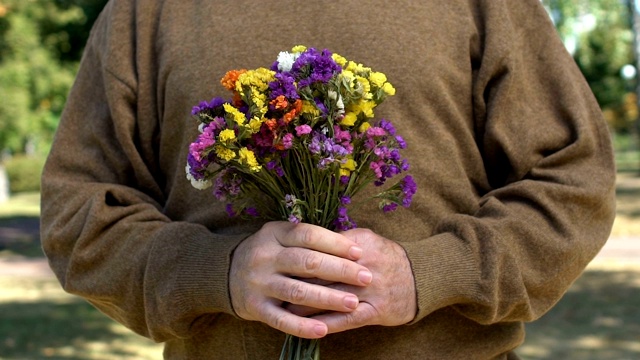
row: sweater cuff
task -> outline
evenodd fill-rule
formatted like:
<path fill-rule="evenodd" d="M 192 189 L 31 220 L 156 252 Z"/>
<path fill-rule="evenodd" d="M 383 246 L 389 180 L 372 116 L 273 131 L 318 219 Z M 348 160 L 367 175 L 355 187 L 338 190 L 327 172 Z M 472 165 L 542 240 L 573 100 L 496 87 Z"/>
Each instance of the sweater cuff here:
<path fill-rule="evenodd" d="M 156 309 L 147 317 L 147 321 L 158 322 L 150 328 L 160 328 L 179 337 L 187 337 L 196 330 L 198 322 L 211 320 L 213 316 L 219 313 L 225 313 L 235 316 L 231 302 L 229 290 L 229 270 L 233 251 L 250 233 L 227 235 L 214 234 L 202 225 L 175 222 L 167 225 L 163 230 L 162 240 L 154 246 L 152 257 L 158 260 L 162 257 L 163 261 L 153 261 L 156 267 L 155 271 L 147 271 L 148 274 L 166 274 L 155 279 L 147 279 L 146 284 L 148 284 L 146 300 L 148 309 Z M 162 337 L 152 336 L 156 339 L 162 341 Z"/>
<path fill-rule="evenodd" d="M 477 291 L 478 287 L 477 281 L 479 277 L 477 264 L 472 253 L 462 240 L 450 233 L 443 233 L 421 241 L 401 244 L 405 250 L 413 271 L 415 281 L 418 311 L 416 316 L 410 324 L 416 323 L 426 316 L 439 309 L 459 303 L 462 299 L 467 299 L 471 296 L 470 292 Z"/>

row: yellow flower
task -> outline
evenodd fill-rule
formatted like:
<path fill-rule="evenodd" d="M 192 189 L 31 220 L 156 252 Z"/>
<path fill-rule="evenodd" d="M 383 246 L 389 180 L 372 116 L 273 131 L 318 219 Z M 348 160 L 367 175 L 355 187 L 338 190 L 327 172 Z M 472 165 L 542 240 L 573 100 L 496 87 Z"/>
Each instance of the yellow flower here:
<path fill-rule="evenodd" d="M 359 132 L 362 133 L 366 132 L 370 127 L 371 126 L 369 122 L 363 122 L 358 129 Z"/>
<path fill-rule="evenodd" d="M 342 67 L 344 67 L 347 62 L 347 60 L 342 56 L 338 54 L 334 53 L 332 55 L 332 59 L 339 65 Z"/>
<path fill-rule="evenodd" d="M 343 176 L 349 176 L 353 170 L 354 171 L 355 171 L 357 163 L 351 158 L 347 158 L 345 162 L 341 164 L 340 169 L 340 175 Z"/>
<path fill-rule="evenodd" d="M 375 102 L 367 100 L 361 100 L 357 103 L 353 104 L 350 108 L 350 110 L 354 111 L 357 113 L 363 113 L 366 117 L 370 118 L 374 116 L 373 110 L 376 106 Z"/>
<path fill-rule="evenodd" d="M 349 171 L 354 171 L 356 168 L 356 161 L 351 158 L 347 158 L 345 162 L 341 164 L 341 168 L 344 169 L 351 170 Z"/>
<path fill-rule="evenodd" d="M 249 122 L 248 126 L 246 127 L 254 134 L 260 131 L 260 128 L 262 124 L 262 122 L 259 118 L 255 117 L 253 117 Z"/>
<path fill-rule="evenodd" d="M 302 111 L 301 109 L 302 114 L 308 114 L 314 116 L 314 117 L 319 115 L 320 113 L 316 105 L 307 100 L 303 100 L 302 103 Z"/>
<path fill-rule="evenodd" d="M 354 73 L 352 71 L 348 70 L 343 70 L 340 75 L 341 77 L 346 79 L 350 82 L 352 82 L 355 77 Z"/>
<path fill-rule="evenodd" d="M 241 112 L 230 104 L 226 103 L 223 105 L 224 109 L 227 113 L 232 115 L 233 119 L 238 125 L 242 125 L 246 121 L 246 117 L 244 113 Z"/>
<path fill-rule="evenodd" d="M 340 122 L 341 125 L 348 126 L 353 126 L 355 123 L 357 119 L 357 114 L 353 112 L 347 112 L 343 118 Z"/>
<path fill-rule="evenodd" d="M 292 48 L 292 52 L 295 53 L 301 53 L 305 51 L 306 51 L 307 48 L 305 46 L 301 45 L 297 45 Z"/>
<path fill-rule="evenodd" d="M 236 91 L 243 94 L 243 87 L 249 87 L 259 92 L 263 92 L 268 89 L 268 84 L 275 79 L 275 72 L 262 67 L 257 69 L 248 71 L 240 75 L 236 83 Z"/>
<path fill-rule="evenodd" d="M 354 61 L 349 61 L 347 64 L 346 69 L 355 73 L 361 73 L 372 70 L 368 67 L 364 67 L 363 64 L 352 62 Z"/>
<path fill-rule="evenodd" d="M 224 129 L 226 130 L 222 130 L 219 135 L 219 140 L 223 142 L 232 140 L 236 138 L 234 130 L 230 129 Z"/>
<path fill-rule="evenodd" d="M 396 90 L 391 83 L 388 82 L 383 85 L 382 89 L 387 95 L 391 96 L 395 95 Z"/>
<path fill-rule="evenodd" d="M 216 145 L 215 148 L 215 152 L 217 156 L 221 159 L 225 161 L 229 161 L 235 158 L 236 157 L 236 153 L 232 150 L 225 147 L 221 145 Z"/>
<path fill-rule="evenodd" d="M 247 165 L 250 169 L 250 170 L 255 172 L 260 171 L 261 167 L 258 163 L 256 159 L 255 154 L 250 150 L 245 147 L 244 147 L 239 150 L 239 159 L 241 164 Z"/>
<path fill-rule="evenodd" d="M 379 88 L 381 88 L 383 85 L 387 80 L 387 78 L 385 74 L 380 72 L 372 72 L 369 77 L 369 81 L 375 86 Z"/>
<path fill-rule="evenodd" d="M 363 89 L 365 93 L 370 93 L 371 89 L 370 83 L 368 82 L 370 81 L 365 78 L 360 76 L 357 76 L 356 78 L 362 85 Z"/>

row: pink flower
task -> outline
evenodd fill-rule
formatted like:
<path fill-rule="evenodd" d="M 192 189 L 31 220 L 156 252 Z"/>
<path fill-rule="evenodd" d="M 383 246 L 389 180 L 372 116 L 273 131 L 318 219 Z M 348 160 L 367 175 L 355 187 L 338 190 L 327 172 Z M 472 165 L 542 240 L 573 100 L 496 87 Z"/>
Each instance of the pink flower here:
<path fill-rule="evenodd" d="M 310 126 L 308 125 L 301 125 L 295 127 L 296 133 L 297 136 L 299 137 L 303 135 L 309 134 L 312 130 Z"/>
<path fill-rule="evenodd" d="M 293 134 L 289 133 L 283 136 L 282 141 L 282 142 L 285 149 L 290 149 L 293 145 Z"/>
<path fill-rule="evenodd" d="M 387 135 L 387 131 L 380 127 L 375 126 L 377 127 L 371 127 L 368 129 L 367 130 L 367 134 L 369 137 L 376 136 L 383 136 Z"/>

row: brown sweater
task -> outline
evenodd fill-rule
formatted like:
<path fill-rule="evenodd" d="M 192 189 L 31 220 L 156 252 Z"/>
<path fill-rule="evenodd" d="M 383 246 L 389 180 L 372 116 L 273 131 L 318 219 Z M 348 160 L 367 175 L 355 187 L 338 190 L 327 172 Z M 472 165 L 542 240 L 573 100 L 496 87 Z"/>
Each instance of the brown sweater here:
<path fill-rule="evenodd" d="M 355 1 L 253 1 L 112 0 L 96 23 L 59 128 L 43 177 L 42 228 L 44 249 L 65 290 L 85 298 L 108 315 L 141 334 L 166 344 L 166 359 L 276 359 L 285 335 L 260 323 L 243 321 L 234 315 L 229 299 L 228 272 L 233 248 L 261 224 L 231 220 L 209 192 L 194 190 L 184 176 L 188 145 L 197 135 L 197 124 L 189 112 L 198 101 L 227 94 L 218 81 L 228 69 L 270 66 L 279 52 L 299 44 L 328 49 L 385 73 L 398 92 L 377 109 L 379 116 L 392 120 L 409 145 L 405 153 L 420 187 L 411 209 L 384 216 L 366 210 L 354 215 L 359 224 L 401 244 L 406 249 L 415 276 L 419 312 L 412 324 L 396 327 L 367 327 L 326 337 L 321 343 L 323 359 L 471 359 L 516 358 L 513 351 L 524 339 L 523 322 L 535 320 L 552 307 L 607 240 L 614 214 L 614 168 L 608 130 L 588 87 L 557 35 L 539 0 Z"/>

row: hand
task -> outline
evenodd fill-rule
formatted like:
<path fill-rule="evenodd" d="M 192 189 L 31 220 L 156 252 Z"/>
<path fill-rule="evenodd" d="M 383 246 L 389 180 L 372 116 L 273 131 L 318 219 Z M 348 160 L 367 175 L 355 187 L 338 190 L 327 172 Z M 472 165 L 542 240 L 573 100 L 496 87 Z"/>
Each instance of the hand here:
<path fill-rule="evenodd" d="M 414 279 L 409 261 L 403 248 L 396 243 L 380 236 L 367 229 L 353 229 L 341 234 L 360 245 L 363 249 L 363 255 L 357 262 L 363 265 L 373 273 L 373 279 L 370 285 L 365 287 L 342 284 L 331 284 L 326 286 L 357 295 L 360 301 L 359 305 L 354 311 L 321 313 L 312 317 L 327 324 L 330 334 L 369 325 L 395 326 L 405 324 L 414 319 L 417 311 L 416 293 Z M 299 315 L 309 315 L 317 313 L 317 309 L 293 305 L 286 307 L 291 311 Z"/>
<path fill-rule="evenodd" d="M 261 321 L 276 329 L 299 337 L 310 338 L 319 338 L 325 336 L 328 331 L 327 325 L 320 320 L 307 318 L 294 314 L 282 307 L 285 302 L 306 307 L 339 312 L 350 312 L 357 308 L 359 301 L 356 295 L 350 292 L 314 284 L 295 278 L 308 279 L 315 278 L 326 281 L 348 284 L 356 288 L 369 285 L 372 275 L 366 267 L 355 262 L 362 256 L 362 248 L 355 242 L 342 235 L 317 226 L 306 224 L 293 224 L 286 222 L 271 222 L 264 225 L 258 232 L 244 240 L 234 251 L 229 278 L 230 293 L 233 307 L 237 315 L 243 319 Z"/>

